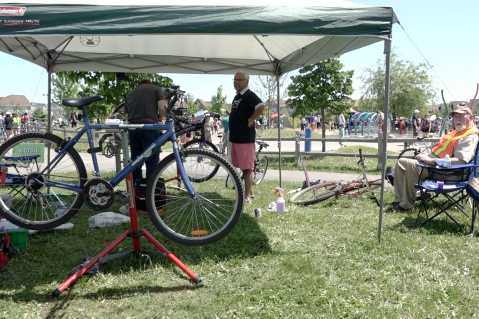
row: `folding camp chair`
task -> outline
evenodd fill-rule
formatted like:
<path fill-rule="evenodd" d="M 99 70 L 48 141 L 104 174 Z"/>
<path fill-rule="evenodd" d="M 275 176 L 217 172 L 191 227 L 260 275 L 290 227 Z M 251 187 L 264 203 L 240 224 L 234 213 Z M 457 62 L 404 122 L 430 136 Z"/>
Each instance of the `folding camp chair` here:
<path fill-rule="evenodd" d="M 421 225 L 426 223 L 443 214 L 459 226 L 462 226 L 457 217 L 453 216 L 455 210 L 468 218 L 471 218 L 470 232 L 474 233 L 474 225 L 477 209 L 474 207 L 469 207 L 469 196 L 466 190 L 469 180 L 478 176 L 479 170 L 477 170 L 479 159 L 479 147 L 477 147 L 473 161 L 469 163 L 460 165 L 452 165 L 448 167 L 431 166 L 419 164 L 421 170 L 427 170 L 427 174 L 421 174 L 416 189 L 419 189 L 421 203 L 417 217 L 418 224 L 422 220 Z M 422 178 L 423 175 L 428 177 Z M 421 219 L 422 215 L 425 219 Z"/>

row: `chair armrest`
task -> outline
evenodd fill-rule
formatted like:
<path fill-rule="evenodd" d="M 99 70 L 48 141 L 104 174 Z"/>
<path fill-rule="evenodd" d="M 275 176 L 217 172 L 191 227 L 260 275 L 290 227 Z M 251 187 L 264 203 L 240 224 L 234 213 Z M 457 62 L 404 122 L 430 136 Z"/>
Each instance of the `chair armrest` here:
<path fill-rule="evenodd" d="M 449 167 L 445 167 L 437 165 L 434 165 L 434 166 L 426 164 L 418 163 L 417 165 L 420 167 L 424 168 L 428 168 L 438 170 L 446 170 L 444 171 L 453 170 L 465 169 L 470 168 L 479 167 L 479 163 L 478 165 L 476 165 L 472 163 L 462 164 L 458 164 L 452 165 Z"/>

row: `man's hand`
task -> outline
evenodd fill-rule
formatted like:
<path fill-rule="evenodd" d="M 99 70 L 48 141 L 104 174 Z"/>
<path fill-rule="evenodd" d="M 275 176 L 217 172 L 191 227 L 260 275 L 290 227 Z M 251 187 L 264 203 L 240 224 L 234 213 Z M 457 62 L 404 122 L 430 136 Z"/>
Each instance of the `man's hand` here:
<path fill-rule="evenodd" d="M 254 127 L 255 123 L 255 119 L 249 118 L 248 119 L 248 127 Z"/>
<path fill-rule="evenodd" d="M 434 165 L 435 163 L 435 158 L 433 158 L 427 154 L 423 153 L 421 153 L 416 156 L 416 160 L 418 160 L 418 161 L 428 165 Z"/>

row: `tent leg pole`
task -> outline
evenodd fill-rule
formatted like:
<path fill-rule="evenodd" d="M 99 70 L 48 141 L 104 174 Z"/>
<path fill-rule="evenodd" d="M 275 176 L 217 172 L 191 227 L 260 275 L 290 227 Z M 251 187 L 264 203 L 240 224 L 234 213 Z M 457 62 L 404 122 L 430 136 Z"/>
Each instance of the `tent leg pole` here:
<path fill-rule="evenodd" d="M 282 178 L 281 157 L 281 136 L 280 121 L 281 117 L 280 108 L 280 79 L 280 75 L 276 73 L 276 77 L 277 97 L 277 104 L 278 110 L 277 115 L 277 122 L 278 142 L 278 147 L 279 175 L 279 187 L 282 187 Z"/>
<path fill-rule="evenodd" d="M 47 105 L 47 132 L 50 133 L 51 133 L 51 91 L 52 74 L 51 69 L 52 68 L 48 67 L 48 85 L 47 100 L 48 98 Z"/>
<path fill-rule="evenodd" d="M 384 114 L 384 118 L 382 130 L 382 153 L 380 154 L 381 160 L 381 179 L 380 202 L 379 216 L 378 227 L 378 241 L 381 242 L 382 238 L 383 227 L 384 207 L 384 195 L 385 179 L 385 175 L 387 156 L 387 135 L 388 121 L 390 89 L 390 66 L 391 44 L 391 38 L 389 38 L 384 41 L 385 67 L 385 81 L 384 108 L 383 110 Z"/>

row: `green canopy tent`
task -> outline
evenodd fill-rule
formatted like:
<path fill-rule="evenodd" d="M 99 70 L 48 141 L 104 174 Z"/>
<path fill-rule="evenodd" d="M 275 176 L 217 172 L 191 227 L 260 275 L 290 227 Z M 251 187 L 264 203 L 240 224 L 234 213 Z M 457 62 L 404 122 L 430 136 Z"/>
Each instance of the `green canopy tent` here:
<path fill-rule="evenodd" d="M 202 5 L 192 1 L 163 1 L 161 5 L 149 5 L 149 1 L 117 1 L 118 5 L 113 1 L 65 1 L 26 1 L 22 3 L 0 3 L 0 50 L 44 67 L 48 72 L 48 123 L 50 128 L 51 88 L 51 73 L 61 71 L 156 72 L 202 74 L 230 74 L 239 70 L 254 74 L 266 74 L 275 76 L 278 84 L 280 76 L 289 71 L 366 46 L 379 41 L 384 41 L 386 60 L 386 93 L 383 113 L 388 114 L 389 86 L 389 61 L 392 26 L 396 19 L 392 8 L 357 5 L 347 1 L 332 0 L 306 1 L 296 0 L 293 6 L 282 6 L 286 1 L 276 0 L 274 6 L 231 5 L 227 0 L 218 0 Z M 281 168 L 281 135 L 278 127 L 279 173 L 279 184 L 282 185 Z M 383 205 L 381 205 L 378 232 L 379 239 L 382 233 Z M 381 161 L 385 164 L 386 152 L 385 146 Z M 383 141 L 386 145 L 387 132 L 385 128 Z M 381 203 L 383 199 L 384 182 L 381 191 Z M 254 1 L 242 0 L 248 5 Z"/>

